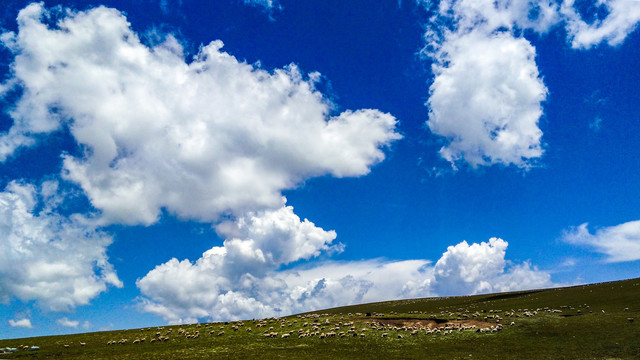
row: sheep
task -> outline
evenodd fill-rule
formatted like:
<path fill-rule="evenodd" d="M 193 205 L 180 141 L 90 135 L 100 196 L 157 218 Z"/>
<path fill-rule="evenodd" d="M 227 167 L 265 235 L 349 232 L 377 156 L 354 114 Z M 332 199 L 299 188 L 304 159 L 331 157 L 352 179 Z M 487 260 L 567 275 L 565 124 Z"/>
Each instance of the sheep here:
<path fill-rule="evenodd" d="M 290 336 L 290 334 L 289 333 L 285 333 L 283 334 L 282 334 L 281 338 L 289 338 Z"/>
<path fill-rule="evenodd" d="M 67 344 L 62 345 L 65 347 L 63 348 L 67 348 L 71 347 Z M 110 345 L 109 343 L 108 345 Z"/>
<path fill-rule="evenodd" d="M 382 335 L 381 337 L 385 338 L 383 337 L 388 337 L 388 333 L 382 333 Z"/>
<path fill-rule="evenodd" d="M 80 342 L 80 346 L 86 346 L 86 343 L 82 342 Z"/>

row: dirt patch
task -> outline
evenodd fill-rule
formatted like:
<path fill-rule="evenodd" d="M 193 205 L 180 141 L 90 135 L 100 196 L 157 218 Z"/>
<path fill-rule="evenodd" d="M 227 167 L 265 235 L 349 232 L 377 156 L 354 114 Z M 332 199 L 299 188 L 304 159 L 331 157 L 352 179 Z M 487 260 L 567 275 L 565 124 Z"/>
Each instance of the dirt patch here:
<path fill-rule="evenodd" d="M 484 328 L 497 325 L 495 322 L 480 321 L 475 319 L 458 320 L 440 319 L 421 319 L 401 317 L 392 318 L 388 317 L 386 318 L 363 318 L 362 321 L 369 321 L 387 326 L 388 325 L 399 327 L 411 327 L 415 325 L 432 328 L 443 328 L 449 325 L 462 326 L 462 325 L 469 326 L 475 325 L 478 328 Z"/>

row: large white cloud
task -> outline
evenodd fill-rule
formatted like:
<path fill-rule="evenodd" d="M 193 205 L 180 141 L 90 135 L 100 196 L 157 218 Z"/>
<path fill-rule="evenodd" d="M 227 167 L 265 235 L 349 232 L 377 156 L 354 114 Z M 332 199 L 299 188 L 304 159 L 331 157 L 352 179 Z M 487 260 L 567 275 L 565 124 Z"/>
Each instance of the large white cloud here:
<path fill-rule="evenodd" d="M 259 313 L 273 312 L 273 306 L 279 306 L 279 301 L 268 301 L 257 305 L 255 297 L 261 298 L 270 297 L 269 293 L 283 286 L 282 280 L 271 278 L 271 274 L 283 265 L 318 256 L 322 252 L 342 250 L 342 244 L 330 245 L 336 237 L 335 231 L 325 231 L 307 220 L 302 221 L 293 211 L 292 207 L 284 206 L 277 210 L 268 210 L 257 213 L 253 212 L 239 218 L 234 222 L 221 223 L 216 230 L 226 238 L 223 246 L 213 248 L 207 251 L 194 264 L 187 260 L 179 261 L 175 258 L 164 264 L 158 266 L 136 282 L 142 293 L 154 300 L 156 304 L 147 303 L 145 310 L 163 314 L 175 322 L 202 317 L 212 316 L 215 307 L 217 316 L 228 317 L 253 309 Z M 162 310 L 153 310 L 160 306 Z"/>
<path fill-rule="evenodd" d="M 79 216 L 67 218 L 55 213 L 50 205 L 56 205 L 55 183 L 44 183 L 39 192 L 33 185 L 11 182 L 4 191 L 0 193 L 0 302 L 6 303 L 15 298 L 25 301 L 36 301 L 43 309 L 55 311 L 67 311 L 79 305 L 88 304 L 90 300 L 107 289 L 107 285 L 122 286 L 106 255 L 106 248 L 112 241 L 111 237 L 98 231 L 85 219 Z M 43 201 L 45 206 L 38 206 L 39 201 Z M 37 207 L 42 209 L 36 212 Z"/>
<path fill-rule="evenodd" d="M 509 267 L 507 271 L 507 261 L 505 257 L 508 242 L 498 238 L 492 238 L 487 242 L 470 245 L 465 241 L 454 246 L 450 246 L 436 264 L 434 268 L 433 288 L 441 296 L 447 295 L 474 294 L 492 292 L 502 292 L 517 289 L 528 289 L 547 286 L 551 285 L 550 274 L 533 267 L 527 262 Z"/>
<path fill-rule="evenodd" d="M 532 29 L 542 35 L 561 22 L 567 28 L 568 38 L 574 48 L 587 48 L 605 41 L 610 45 L 618 45 L 636 28 L 640 18 L 640 2 L 627 0 L 598 0 L 583 2 L 580 7 L 606 11 L 606 17 L 588 22 L 583 19 L 573 0 L 564 0 L 561 5 L 551 0 L 443 0 L 439 2 L 420 1 L 435 12 L 427 28 L 425 53 L 434 61 L 433 70 L 435 77 L 431 87 L 427 104 L 430 110 L 427 124 L 433 133 L 446 139 L 440 151 L 441 156 L 455 167 L 457 163 L 467 163 L 472 166 L 500 164 L 529 168 L 544 154 L 541 139 L 543 134 L 538 124 L 543 113 L 542 104 L 548 94 L 539 73 L 535 61 L 535 48 L 521 35 Z"/>
<path fill-rule="evenodd" d="M 596 0 L 581 4 L 581 6 L 590 8 L 591 12 L 598 12 L 598 10 L 603 10 L 608 14 L 603 18 L 594 17 L 595 19 L 587 23 L 576 9 L 577 4 L 574 0 L 564 0 L 562 4 L 561 11 L 565 19 L 568 33 L 573 48 L 578 48 L 587 49 L 606 41 L 608 45 L 613 46 L 621 44 L 631 32 L 636 29 L 640 20 L 640 1 L 632 0 Z"/>
<path fill-rule="evenodd" d="M 640 220 L 636 220 L 609 227 L 598 228 L 593 234 L 588 230 L 588 224 L 584 223 L 579 226 L 571 228 L 564 233 L 562 239 L 571 244 L 587 246 L 600 253 L 607 255 L 606 262 L 623 262 L 640 260 Z"/>
<path fill-rule="evenodd" d="M 435 77 L 430 89 L 428 104 L 430 108 L 428 125 L 432 132 L 448 139 L 448 143 L 440 151 L 441 156 L 452 163 L 463 160 L 474 166 L 497 164 L 524 166 L 530 165 L 530 160 L 538 158 L 542 155 L 541 139 L 542 133 L 537 124 L 542 113 L 541 102 L 546 98 L 547 90 L 539 76 L 535 60 L 535 50 L 526 39 L 513 37 L 510 33 L 487 34 L 478 30 L 460 35 L 451 33 L 436 55 L 438 61 L 433 67 Z"/>
<path fill-rule="evenodd" d="M 252 234 L 259 239 L 226 240 L 223 247 L 214 247 L 195 262 L 172 260 L 155 268 L 137 282 L 142 294 L 141 309 L 159 315 L 171 323 L 192 322 L 199 319 L 220 320 L 258 318 L 283 315 L 344 305 L 385 300 L 442 295 L 458 295 L 545 287 L 552 286 L 549 273 L 531 267 L 528 263 L 512 264 L 505 260 L 506 242 L 500 239 L 492 239 L 487 243 L 469 245 L 465 242 L 449 248 L 435 266 L 425 259 L 389 261 L 379 259 L 340 262 L 330 261 L 296 263 L 287 269 L 278 269 L 278 263 L 308 258 L 328 249 L 328 244 L 336 235 L 299 220 L 287 207 L 277 211 L 254 217 L 244 229 L 244 235 Z M 290 257 L 265 265 L 265 259 L 278 259 L 275 254 L 288 247 L 292 238 L 298 238 L 294 242 L 305 249 Z M 272 221 L 276 214 L 287 221 Z M 309 234 L 313 234 L 324 241 L 317 241 Z M 245 246 L 236 246 L 235 241 L 240 241 Z"/>
<path fill-rule="evenodd" d="M 434 62 L 432 67 L 435 77 L 430 88 L 428 126 L 433 133 L 445 138 L 446 144 L 440 149 L 440 155 L 454 166 L 460 162 L 466 162 L 473 167 L 496 164 L 511 165 L 526 168 L 543 155 L 541 140 L 542 132 L 538 125 L 547 91 L 540 77 L 535 61 L 535 49 L 525 38 L 513 36 L 514 29 L 531 28 L 544 33 L 557 19 L 555 5 L 544 1 L 460 1 L 440 1 L 437 14 L 425 36 L 427 42 L 426 53 Z M 451 24 L 443 30 L 442 24 Z"/>
<path fill-rule="evenodd" d="M 23 93 L 11 115 L 15 124 L 0 140 L 3 159 L 11 155 L 17 146 L 33 144 L 36 137 L 68 127 L 76 140 L 85 150 L 83 157 L 64 156 L 64 178 L 80 185 L 94 206 L 102 212 L 106 222 L 151 224 L 156 221 L 162 208 L 183 218 L 211 221 L 223 214 L 240 215 L 252 210 L 279 207 L 282 190 L 294 188 L 307 178 L 328 174 L 339 177 L 364 175 L 386 156 L 381 149 L 400 137 L 395 131 L 396 120 L 393 116 L 376 110 L 366 109 L 331 115 L 332 106 L 313 86 L 319 74 L 310 74 L 307 79 L 295 65 L 269 72 L 245 63 L 222 51 L 223 42 L 215 41 L 202 47 L 192 61 L 186 62 L 180 45 L 172 36 L 153 48 L 142 44 L 122 14 L 116 10 L 100 7 L 84 12 L 51 13 L 40 4 L 31 4 L 18 15 L 19 32 L 2 34 L 3 43 L 15 54 L 10 82 L 18 83 Z M 58 16 L 57 25 L 50 28 L 44 18 Z"/>

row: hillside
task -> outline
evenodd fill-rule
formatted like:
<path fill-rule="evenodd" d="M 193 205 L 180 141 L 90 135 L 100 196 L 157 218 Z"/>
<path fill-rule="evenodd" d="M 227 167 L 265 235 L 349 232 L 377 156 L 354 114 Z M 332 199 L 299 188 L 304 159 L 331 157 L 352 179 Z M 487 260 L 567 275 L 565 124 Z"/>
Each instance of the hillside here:
<path fill-rule="evenodd" d="M 20 339 L 0 340 L 0 348 L 17 348 L 17 352 L 0 355 L 4 359 L 40 358 L 47 359 L 114 359 L 293 358 L 332 359 L 344 358 L 463 359 L 634 359 L 640 359 L 640 278 L 621 281 L 571 287 L 473 296 L 400 300 L 341 307 L 276 319 L 247 320 L 240 322 L 198 324 Z M 32 346 L 40 347 L 32 351 L 22 348 Z"/>

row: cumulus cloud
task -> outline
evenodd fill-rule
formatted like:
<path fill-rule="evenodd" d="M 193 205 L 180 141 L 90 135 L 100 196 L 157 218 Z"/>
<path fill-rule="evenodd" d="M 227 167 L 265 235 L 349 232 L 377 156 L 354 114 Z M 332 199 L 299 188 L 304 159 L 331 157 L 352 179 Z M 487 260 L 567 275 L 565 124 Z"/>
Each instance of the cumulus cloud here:
<path fill-rule="evenodd" d="M 640 2 L 624 0 L 594 1 L 577 4 L 572 0 L 564 0 L 561 5 L 549 0 L 444 0 L 439 2 L 421 1 L 436 14 L 430 19 L 425 36 L 425 54 L 433 60 L 434 81 L 431 85 L 427 104 L 430 110 L 427 124 L 432 132 L 444 138 L 445 143 L 439 154 L 456 168 L 457 163 L 468 163 L 473 167 L 500 164 L 529 168 L 543 155 L 542 136 L 539 121 L 543 113 L 542 104 L 547 96 L 547 90 L 540 76 L 535 60 L 535 48 L 521 35 L 530 29 L 542 35 L 557 25 L 563 23 L 573 48 L 586 49 L 605 41 L 610 45 L 618 45 L 636 28 L 640 18 Z M 581 14 L 592 14 L 594 19 L 586 21 Z M 598 13 L 607 14 L 599 18 Z"/>
<path fill-rule="evenodd" d="M 33 327 L 31 323 L 30 319 L 26 318 L 18 320 L 16 320 L 10 319 L 8 322 L 11 327 L 31 328 Z"/>
<path fill-rule="evenodd" d="M 508 242 L 498 238 L 492 238 L 487 242 L 470 245 L 465 241 L 454 246 L 450 246 L 436 264 L 434 268 L 433 288 L 440 296 L 447 295 L 472 294 L 495 292 L 503 292 L 515 289 L 528 289 L 540 287 L 547 287 L 551 285 L 550 274 L 533 267 L 527 262 L 512 266 L 506 272 L 507 264 L 505 257 Z"/>
<path fill-rule="evenodd" d="M 506 242 L 500 239 L 491 239 L 488 243 L 474 244 L 470 246 L 465 242 L 449 248 L 435 266 L 427 259 L 396 261 L 377 259 L 345 262 L 325 261 L 295 265 L 287 269 L 278 269 L 275 265 L 265 271 L 262 257 L 256 257 L 257 248 L 253 243 L 250 251 L 242 251 L 242 257 L 258 265 L 242 266 L 242 274 L 224 272 L 224 267 L 235 248 L 228 246 L 228 239 L 223 247 L 216 247 L 206 252 L 196 262 L 172 260 L 155 268 L 137 282 L 142 294 L 141 309 L 159 315 L 171 323 L 193 322 L 199 319 L 220 320 L 257 318 L 283 315 L 344 305 L 403 298 L 410 298 L 441 295 L 459 295 L 547 287 L 553 285 L 547 272 L 538 270 L 527 263 L 511 264 L 505 260 Z M 323 229 L 315 228 L 314 233 L 323 234 Z M 316 246 L 310 246 L 319 250 L 321 246 L 319 241 Z M 328 240 L 334 235 L 324 233 Z M 268 246 L 259 245 L 261 251 Z M 311 250 L 301 254 L 309 254 Z"/>
<path fill-rule="evenodd" d="M 460 0 L 440 2 L 431 26 L 425 35 L 427 45 L 424 52 L 434 61 L 432 68 L 435 75 L 428 100 L 429 116 L 427 123 L 432 133 L 444 137 L 446 144 L 440 149 L 440 155 L 454 166 L 461 162 L 468 163 L 473 167 L 497 164 L 510 165 L 526 168 L 543 155 L 541 140 L 542 132 L 538 126 L 542 111 L 542 102 L 546 99 L 547 90 L 539 74 L 535 61 L 535 50 L 528 40 L 514 34 L 516 29 L 530 28 L 542 33 L 558 21 L 556 7 L 551 1 L 478 1 Z"/>
<path fill-rule="evenodd" d="M 80 216 L 64 217 L 52 211 L 59 200 L 56 196 L 56 183 L 46 182 L 38 189 L 32 185 L 13 181 L 0 194 L 0 302 L 6 303 L 14 297 L 24 301 L 37 301 L 43 309 L 55 311 L 67 311 L 79 305 L 88 304 L 90 300 L 106 290 L 108 284 L 119 287 L 122 285 L 106 256 L 106 248 L 112 241 L 111 237 L 95 229 L 91 222 Z"/>
<path fill-rule="evenodd" d="M 18 14 L 18 33 L 3 33 L 2 42 L 15 55 L 10 82 L 20 85 L 22 96 L 10 114 L 14 122 L 12 128 L 0 137 L 0 155 L 3 160 L 20 146 L 33 145 L 38 137 L 67 129 L 84 150 L 84 156 L 64 155 L 63 177 L 81 186 L 95 208 L 101 210 L 105 223 L 150 224 L 156 221 L 163 208 L 183 218 L 214 222 L 220 215 L 240 215 L 253 210 L 279 208 L 281 191 L 296 187 L 308 178 L 327 174 L 339 177 L 364 175 L 385 157 L 382 149 L 401 136 L 395 132 L 396 121 L 393 116 L 373 109 L 349 110 L 332 116 L 332 106 L 314 86 L 319 74 L 303 75 L 295 64 L 270 72 L 240 61 L 222 50 L 222 41 L 214 41 L 200 49 L 191 62 L 186 62 L 181 45 L 172 37 L 153 47 L 143 44 L 131 29 L 124 15 L 116 10 L 102 7 L 83 12 L 45 10 L 42 4 L 31 4 Z"/>
<path fill-rule="evenodd" d="M 640 259 L 640 220 L 636 220 L 613 226 L 600 228 L 593 233 L 588 230 L 588 223 L 584 223 L 576 227 L 573 227 L 563 233 L 562 239 L 566 242 L 572 244 L 586 246 L 591 248 L 598 252 L 607 256 L 605 261 L 610 263 L 619 262 L 635 261 Z"/>
<path fill-rule="evenodd" d="M 531 160 L 542 156 L 541 140 L 542 132 L 537 125 L 542 112 L 541 102 L 546 98 L 547 90 L 539 76 L 535 60 L 535 49 L 526 39 L 514 37 L 507 33 L 487 34 L 478 30 L 460 35 L 450 35 L 436 55 L 438 61 L 433 67 L 435 77 L 430 89 L 428 104 L 430 109 L 428 125 L 432 132 L 448 139 L 448 143 L 440 151 L 441 156 L 452 163 L 463 160 L 475 167 L 479 165 L 512 164 L 522 167 L 529 165 Z"/>
<path fill-rule="evenodd" d="M 302 220 L 293 213 L 293 207 L 284 206 L 279 209 L 248 213 L 235 221 L 222 223 L 216 229 L 222 236 L 226 236 L 223 246 L 213 248 L 205 252 L 194 264 L 187 260 L 179 261 L 175 258 L 164 264 L 158 266 L 136 282 L 142 293 L 155 300 L 155 305 L 149 302 L 145 306 L 145 310 L 165 315 L 175 322 L 209 316 L 212 308 L 217 307 L 216 312 L 220 316 L 230 317 L 232 313 L 248 311 L 252 308 L 265 313 L 279 302 L 269 302 L 265 304 L 257 304 L 254 296 L 267 296 L 266 291 L 282 286 L 280 280 L 271 278 L 270 274 L 281 266 L 300 260 L 319 256 L 321 252 L 342 251 L 342 244 L 331 245 L 337 234 L 333 231 L 325 231 L 307 220 Z"/>
<path fill-rule="evenodd" d="M 565 19 L 567 32 L 573 48 L 580 49 L 586 49 L 604 42 L 611 46 L 615 46 L 620 44 L 625 40 L 628 35 L 636 29 L 640 20 L 640 1 L 632 0 L 606 0 L 588 1 L 584 4 L 576 3 L 575 0 L 564 0 L 561 7 L 561 12 Z M 591 19 L 584 19 L 577 7 L 582 7 L 587 15 L 591 15 Z M 603 13 L 607 15 L 602 17 L 596 14 Z"/>
<path fill-rule="evenodd" d="M 80 322 L 76 320 L 70 320 L 66 317 L 64 317 L 59 319 L 58 318 L 57 323 L 60 325 L 64 327 L 76 328 L 79 326 Z"/>

